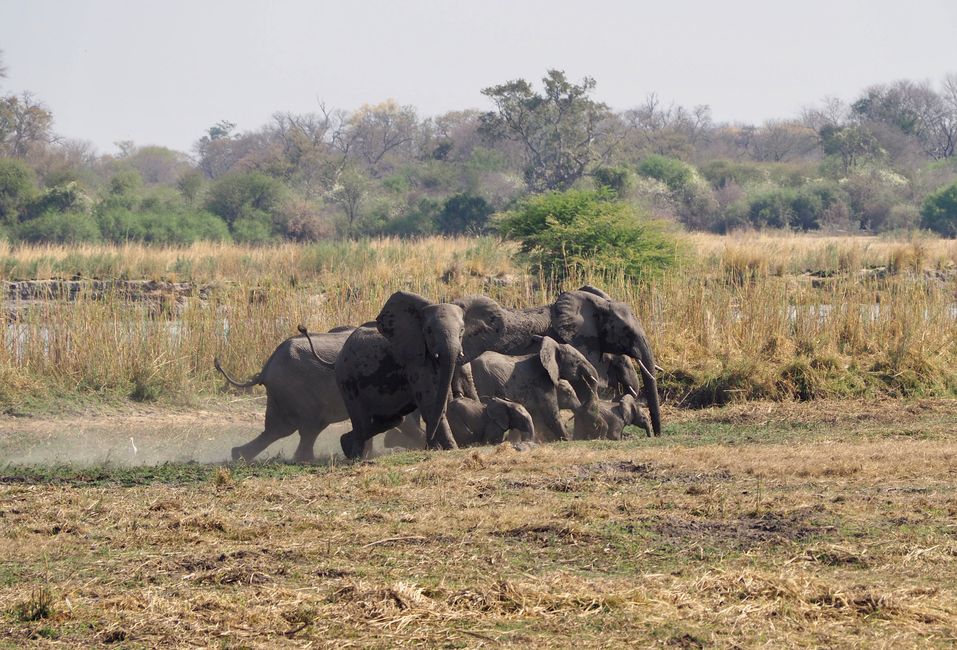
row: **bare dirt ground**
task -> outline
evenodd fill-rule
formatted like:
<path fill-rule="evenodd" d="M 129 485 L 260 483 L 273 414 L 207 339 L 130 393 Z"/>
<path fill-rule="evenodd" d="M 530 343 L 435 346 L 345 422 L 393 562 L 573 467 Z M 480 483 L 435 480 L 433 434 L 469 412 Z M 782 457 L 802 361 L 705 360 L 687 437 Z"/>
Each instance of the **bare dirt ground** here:
<path fill-rule="evenodd" d="M 2 450 L 14 449 L 11 437 L 49 442 L 49 449 L 75 449 L 92 434 L 111 455 L 107 464 L 50 468 L 0 467 L 0 647 L 41 646 L 87 647 L 115 642 L 123 647 L 662 647 L 953 647 L 957 642 L 957 400 L 874 402 L 751 403 L 701 411 L 668 411 L 665 437 L 554 444 L 519 452 L 509 445 L 452 452 L 408 452 L 361 463 L 304 466 L 279 463 L 124 466 L 112 461 L 131 434 L 140 449 L 167 449 L 164 439 L 222 460 L 232 444 L 258 433 L 261 413 L 249 404 L 207 408 L 203 413 L 153 411 L 104 413 L 87 418 L 3 420 Z"/>
<path fill-rule="evenodd" d="M 62 416 L 0 417 L 0 465 L 46 465 L 67 463 L 90 464 L 110 463 L 124 466 L 187 462 L 216 463 L 229 461 L 231 447 L 247 442 L 262 431 L 265 397 L 224 404 L 210 403 L 193 410 L 150 407 L 100 410 Z M 315 446 L 317 456 L 322 458 L 339 453 L 339 436 L 348 430 L 347 422 L 331 425 L 320 437 Z M 291 459 L 299 437 L 295 434 L 275 443 L 262 454 L 262 458 Z"/>

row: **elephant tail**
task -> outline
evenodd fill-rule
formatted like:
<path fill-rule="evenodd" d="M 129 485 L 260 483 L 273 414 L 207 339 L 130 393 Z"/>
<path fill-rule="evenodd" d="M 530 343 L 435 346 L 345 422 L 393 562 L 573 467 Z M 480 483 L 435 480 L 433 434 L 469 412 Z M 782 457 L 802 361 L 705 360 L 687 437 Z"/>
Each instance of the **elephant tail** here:
<path fill-rule="evenodd" d="M 330 370 L 335 370 L 335 360 L 329 361 L 319 355 L 315 348 L 310 334 L 304 325 L 300 324 L 297 329 L 302 335 L 306 337 L 313 355 L 320 364 Z"/>
<path fill-rule="evenodd" d="M 240 382 L 232 378 L 222 367 L 219 358 L 215 356 L 214 361 L 214 366 L 225 378 L 232 386 L 239 388 L 247 388 L 261 384 L 261 373 L 258 373 L 245 382 Z"/>

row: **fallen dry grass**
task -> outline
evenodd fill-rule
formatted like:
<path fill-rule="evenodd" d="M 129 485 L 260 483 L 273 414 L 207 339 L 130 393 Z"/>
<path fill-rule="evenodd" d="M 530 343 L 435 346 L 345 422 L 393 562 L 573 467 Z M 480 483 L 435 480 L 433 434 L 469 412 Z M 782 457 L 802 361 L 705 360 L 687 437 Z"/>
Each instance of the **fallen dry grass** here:
<path fill-rule="evenodd" d="M 60 481 L 21 480 L 11 473 L 0 485 L 0 643 L 13 647 L 54 641 L 74 648 L 119 641 L 134 646 L 306 647 L 490 646 L 563 647 L 661 646 L 666 647 L 951 647 L 957 640 L 957 501 L 955 486 L 957 403 L 950 399 L 913 402 L 785 404 L 759 403 L 681 414 L 664 439 L 553 445 L 520 452 L 506 446 L 457 452 L 402 454 L 367 463 L 307 468 L 279 477 L 246 474 L 241 466 L 207 469 L 204 478 L 123 486 L 82 476 Z"/>

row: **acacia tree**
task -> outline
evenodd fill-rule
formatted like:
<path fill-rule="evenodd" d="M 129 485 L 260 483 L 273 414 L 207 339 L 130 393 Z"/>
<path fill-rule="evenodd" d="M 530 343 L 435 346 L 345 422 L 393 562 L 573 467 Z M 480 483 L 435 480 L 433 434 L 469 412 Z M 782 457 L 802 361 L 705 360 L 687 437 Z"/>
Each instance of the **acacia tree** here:
<path fill-rule="evenodd" d="M 610 128 L 612 115 L 607 105 L 593 100 L 588 96 L 595 87 L 595 80 L 586 76 L 580 84 L 569 83 L 563 71 L 549 70 L 543 79 L 544 94 L 536 93 L 529 82 L 521 79 L 486 88 L 481 92 L 494 102 L 497 111 L 485 113 L 481 119 L 481 130 L 486 137 L 518 141 L 523 148 L 525 161 L 525 182 L 532 191 L 563 190 L 569 188 L 593 166 L 607 157 L 617 141 Z"/>

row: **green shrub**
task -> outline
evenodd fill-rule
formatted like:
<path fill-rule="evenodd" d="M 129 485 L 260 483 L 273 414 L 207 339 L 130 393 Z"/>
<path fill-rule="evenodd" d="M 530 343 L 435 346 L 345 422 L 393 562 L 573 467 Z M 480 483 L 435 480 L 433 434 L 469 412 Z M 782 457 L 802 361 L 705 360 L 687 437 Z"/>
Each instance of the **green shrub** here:
<path fill-rule="evenodd" d="M 626 167 L 603 166 L 595 169 L 592 173 L 594 180 L 599 187 L 605 187 L 611 190 L 619 197 L 625 197 L 634 185 L 633 173 Z"/>
<path fill-rule="evenodd" d="M 90 215 L 85 213 L 63 212 L 55 212 L 51 211 L 22 223 L 14 229 L 15 236 L 18 240 L 34 243 L 44 242 L 55 243 L 68 243 L 95 242 L 100 240 L 100 231 L 95 219 Z"/>
<path fill-rule="evenodd" d="M 677 243 L 665 231 L 662 225 L 639 216 L 633 206 L 615 199 L 611 190 L 569 190 L 527 197 L 514 210 L 501 214 L 495 219 L 494 226 L 503 236 L 520 241 L 522 254 L 527 255 L 534 269 L 548 277 L 560 280 L 570 275 L 590 272 L 607 273 L 622 273 L 630 279 L 652 274 L 675 264 L 677 255 Z"/>
<path fill-rule="evenodd" d="M 638 166 L 638 174 L 659 180 L 666 184 L 672 192 L 680 192 L 685 189 L 695 176 L 692 168 L 679 160 L 658 155 L 651 155 L 644 159 Z"/>
<path fill-rule="evenodd" d="M 9 159 L 0 159 L 0 224 L 16 224 L 20 219 L 21 213 L 37 193 L 36 176 L 32 169 L 19 160 Z"/>
<path fill-rule="evenodd" d="M 948 186 L 941 188 L 927 197 L 924 201 L 921 208 L 921 227 L 928 229 L 945 237 L 957 238 L 957 182 Z"/>
<path fill-rule="evenodd" d="M 714 160 L 703 164 L 700 168 L 701 175 L 716 189 L 724 188 L 731 183 L 743 186 L 764 180 L 766 175 L 764 170 L 755 163 L 724 160 Z"/>
<path fill-rule="evenodd" d="M 484 198 L 468 194 L 457 194 L 447 199 L 436 219 L 436 225 L 440 233 L 448 235 L 470 234 L 474 235 L 486 232 L 489 218 L 493 212 L 492 208 Z"/>
<path fill-rule="evenodd" d="M 426 236 L 434 233 L 438 216 L 442 205 L 437 201 L 428 197 L 424 197 L 414 206 L 398 217 L 384 224 L 380 231 L 373 234 L 393 235 L 401 237 L 409 237 Z"/>
<path fill-rule="evenodd" d="M 275 239 L 272 219 L 268 213 L 247 206 L 242 210 L 237 218 L 233 221 L 231 230 L 234 238 L 237 242 L 260 244 L 267 243 Z"/>
<path fill-rule="evenodd" d="M 231 239 L 229 230 L 224 221 L 211 213 L 200 210 L 160 210 L 144 212 L 134 212 L 120 208 L 99 211 L 96 220 L 103 238 L 118 243 L 133 241 L 162 244 L 186 244 L 201 240 L 223 241 Z"/>
<path fill-rule="evenodd" d="M 206 202 L 206 209 L 224 219 L 232 228 L 237 220 L 244 219 L 244 224 L 238 228 L 245 233 L 262 232 L 262 214 L 270 214 L 279 210 L 285 191 L 283 184 L 276 179 L 258 172 L 232 173 L 217 180 L 210 188 Z M 270 224 L 269 230 L 271 235 L 272 228 Z"/>

